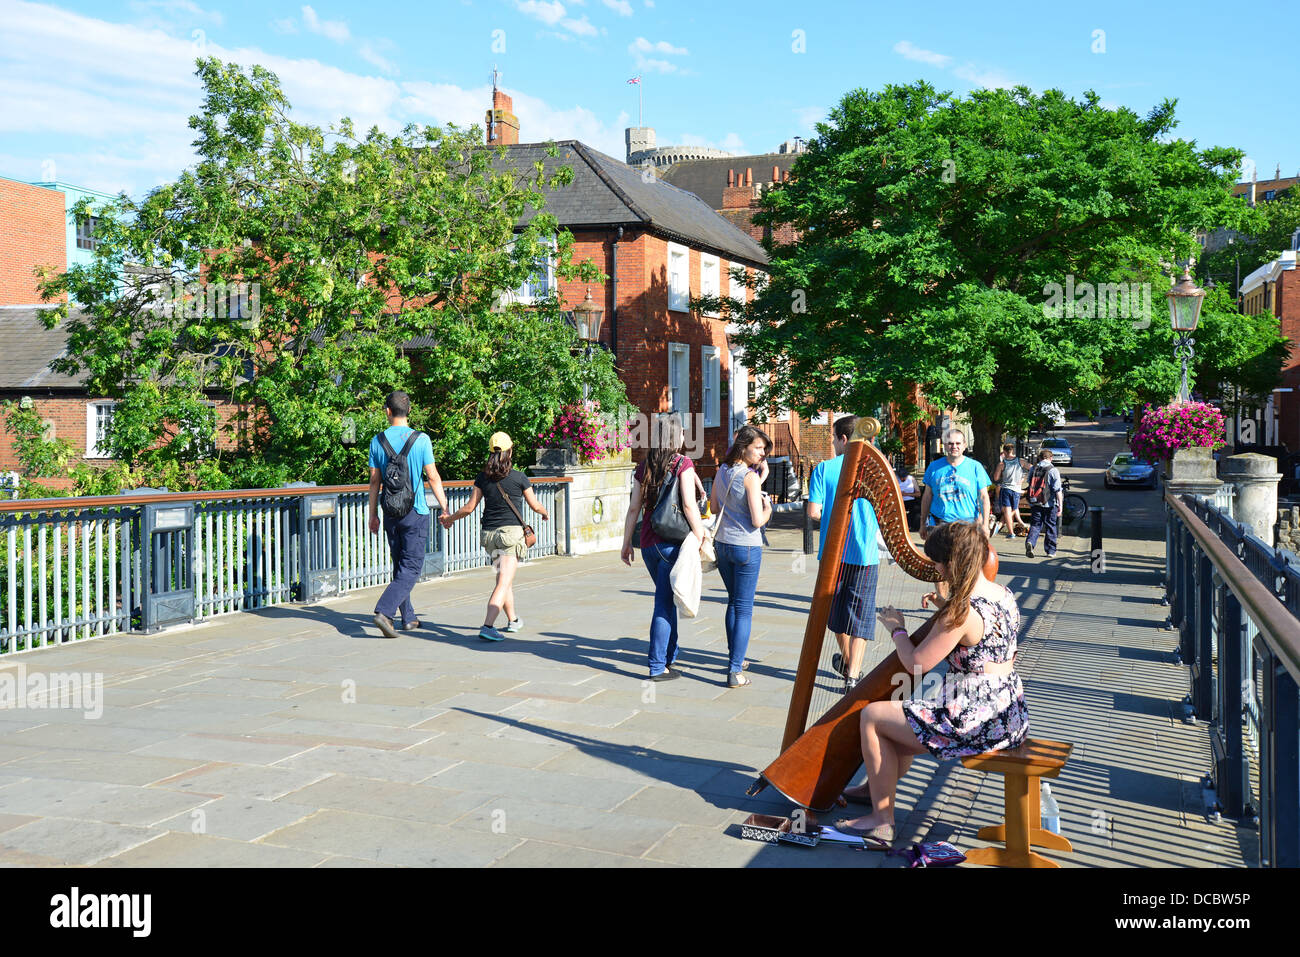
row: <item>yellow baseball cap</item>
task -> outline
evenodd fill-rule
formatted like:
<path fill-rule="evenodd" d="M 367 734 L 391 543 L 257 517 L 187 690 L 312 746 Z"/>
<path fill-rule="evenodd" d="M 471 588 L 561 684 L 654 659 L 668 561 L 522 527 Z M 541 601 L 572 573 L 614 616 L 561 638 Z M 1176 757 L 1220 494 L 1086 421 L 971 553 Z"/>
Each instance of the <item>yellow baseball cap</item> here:
<path fill-rule="evenodd" d="M 495 432 L 490 439 L 490 451 L 494 452 L 511 450 L 513 444 L 509 435 L 503 432 Z"/>

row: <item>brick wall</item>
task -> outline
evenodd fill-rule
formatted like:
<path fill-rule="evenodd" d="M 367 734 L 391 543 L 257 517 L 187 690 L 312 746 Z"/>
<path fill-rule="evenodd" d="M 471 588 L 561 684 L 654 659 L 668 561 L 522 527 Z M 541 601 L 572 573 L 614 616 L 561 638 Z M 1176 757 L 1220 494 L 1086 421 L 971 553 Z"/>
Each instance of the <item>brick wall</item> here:
<path fill-rule="evenodd" d="M 667 241 L 642 230 L 627 229 L 618 245 L 618 277 L 617 330 L 609 318 L 614 305 L 612 284 L 590 284 L 592 296 L 603 304 L 605 311 L 600 341 L 616 347 L 617 369 L 632 406 L 646 414 L 667 411 L 670 403 L 668 383 L 669 342 L 689 345 L 689 412 L 703 413 L 703 375 L 701 346 L 710 345 L 719 349 L 720 387 L 725 391 L 729 386 L 730 364 L 725 319 L 668 310 Z M 612 247 L 614 231 L 575 231 L 574 261 L 592 260 L 608 277 L 613 275 Z M 719 399 L 718 426 L 704 428 L 702 462 L 716 462 L 725 452 L 729 442 L 730 399 Z M 584 299 L 589 284 L 562 281 L 559 288 L 566 308 L 572 308 Z M 700 295 L 700 250 L 689 249 L 689 292 L 692 297 Z M 722 292 L 727 293 L 730 261 L 719 256 L 719 279 Z M 646 449 L 633 449 L 634 460 L 641 461 Z"/>
<path fill-rule="evenodd" d="M 1292 451 L 1300 451 L 1300 269 L 1280 272 L 1274 285 L 1272 311 L 1280 320 L 1280 334 L 1290 340 L 1290 350 L 1283 363 L 1280 387 L 1293 389 L 1288 393 L 1276 393 L 1275 398 L 1279 404 L 1278 416 L 1279 440 Z"/>
<path fill-rule="evenodd" d="M 29 305 L 41 302 L 32 269 L 38 265 L 48 266 L 60 272 L 66 270 L 67 232 L 65 213 L 65 197 L 62 192 L 0 178 L 0 305 Z"/>

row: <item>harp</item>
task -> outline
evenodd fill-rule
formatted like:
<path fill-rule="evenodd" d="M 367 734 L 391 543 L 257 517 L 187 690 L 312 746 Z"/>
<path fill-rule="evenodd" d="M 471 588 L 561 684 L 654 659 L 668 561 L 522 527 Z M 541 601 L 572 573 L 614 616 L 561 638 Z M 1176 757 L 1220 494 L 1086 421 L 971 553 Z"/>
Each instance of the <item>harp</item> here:
<path fill-rule="evenodd" d="M 865 416 L 858 423 L 845 454 L 827 532 L 789 706 L 780 756 L 762 772 L 759 780 L 747 791 L 753 796 L 769 785 L 798 805 L 816 811 L 828 811 L 862 764 L 858 715 L 868 702 L 887 699 L 897 684 L 895 676 L 904 672 L 896 651 L 889 654 L 810 727 L 806 727 L 841 559 L 850 529 L 853 504 L 859 498 L 866 498 L 875 510 L 882 537 L 899 568 L 910 577 L 926 582 L 938 582 L 936 565 L 913 545 L 909 537 L 902 494 L 890 464 L 870 440 L 881 431 L 881 423 Z M 936 613 L 909 636 L 914 645 L 920 643 L 933 627 Z M 983 576 L 994 581 L 998 563 L 997 552 L 991 546 Z"/>

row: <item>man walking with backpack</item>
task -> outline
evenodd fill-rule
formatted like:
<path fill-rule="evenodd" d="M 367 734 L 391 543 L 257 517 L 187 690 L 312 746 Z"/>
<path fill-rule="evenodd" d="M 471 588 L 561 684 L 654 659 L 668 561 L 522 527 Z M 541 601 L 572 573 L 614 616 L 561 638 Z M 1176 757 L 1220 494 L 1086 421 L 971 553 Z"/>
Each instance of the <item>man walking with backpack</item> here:
<path fill-rule="evenodd" d="M 1032 559 L 1040 531 L 1044 531 L 1045 553 L 1050 558 L 1057 552 L 1058 524 L 1063 505 L 1063 484 L 1059 472 L 1052 464 L 1053 452 L 1049 449 L 1042 449 L 1039 453 L 1039 461 L 1030 472 L 1027 496 L 1031 505 L 1030 528 L 1026 542 L 1026 555 Z"/>
<path fill-rule="evenodd" d="M 409 428 L 410 397 L 403 390 L 388 394 L 385 404 L 389 427 L 374 438 L 370 444 L 369 527 L 371 534 L 377 534 L 380 526 L 379 507 L 383 508 L 385 532 L 393 562 L 392 579 L 375 606 L 374 622 L 385 638 L 397 638 L 393 620 L 400 610 L 405 631 L 421 627 L 410 600 L 410 594 L 421 572 L 429 534 L 429 511 L 423 486 L 426 478 L 443 513 L 449 510 L 441 479 L 435 465 L 430 438 Z"/>

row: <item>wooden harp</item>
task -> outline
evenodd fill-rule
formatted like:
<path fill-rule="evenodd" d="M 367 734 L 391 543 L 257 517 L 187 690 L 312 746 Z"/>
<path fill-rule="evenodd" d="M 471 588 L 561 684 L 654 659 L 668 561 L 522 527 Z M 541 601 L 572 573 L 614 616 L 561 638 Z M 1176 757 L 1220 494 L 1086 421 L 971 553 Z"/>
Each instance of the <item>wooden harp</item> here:
<path fill-rule="evenodd" d="M 882 431 L 880 421 L 865 416 L 859 420 L 845 455 L 825 540 L 790 703 L 780 756 L 762 772 L 759 780 L 747 792 L 753 796 L 769 785 L 798 805 L 816 811 L 828 811 L 862 764 L 858 714 L 868 702 L 887 699 L 896 686 L 894 676 L 904 671 L 896 651 L 890 654 L 810 727 L 806 725 L 841 560 L 850 528 L 853 503 L 862 496 L 872 503 L 885 544 L 901 569 L 910 576 L 929 583 L 939 581 L 935 564 L 914 546 L 909 536 L 901 489 L 885 456 L 869 441 Z M 983 573 L 991 582 L 997 574 L 998 556 L 991 546 Z M 934 615 L 909 637 L 913 644 L 920 644 L 934 624 Z"/>

